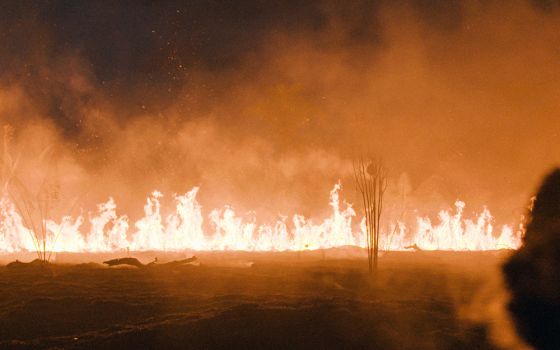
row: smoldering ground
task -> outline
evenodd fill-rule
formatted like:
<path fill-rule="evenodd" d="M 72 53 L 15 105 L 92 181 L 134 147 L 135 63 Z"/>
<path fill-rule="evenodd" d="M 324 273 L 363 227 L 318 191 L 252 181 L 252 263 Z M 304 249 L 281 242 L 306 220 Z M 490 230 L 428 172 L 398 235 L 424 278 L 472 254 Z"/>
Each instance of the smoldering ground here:
<path fill-rule="evenodd" d="M 503 252 L 393 252 L 382 255 L 379 273 L 374 280 L 368 275 L 364 257 L 357 259 L 344 248 L 325 251 L 260 253 L 250 252 L 210 252 L 198 254 L 200 266 L 184 266 L 179 269 L 109 269 L 95 263 L 75 264 L 76 261 L 100 261 L 101 255 L 66 256 L 63 260 L 75 263 L 54 265 L 47 271 L 38 269 L 0 267 L 0 283 L 11 286 L 0 289 L 4 301 L 0 318 L 0 348 L 21 349 L 66 348 L 91 348 L 124 349 L 141 347 L 174 349 L 243 347 L 274 348 L 280 347 L 303 348 L 318 346 L 325 348 L 439 349 L 497 349 L 492 340 L 515 350 L 515 334 L 510 334 L 499 316 L 487 310 L 498 291 L 484 292 L 484 286 L 495 280 L 494 269 L 508 254 Z M 483 306 L 472 302 L 482 294 L 487 298 Z M 147 263 L 154 252 L 137 255 Z M 159 258 L 174 259 L 160 252 Z"/>

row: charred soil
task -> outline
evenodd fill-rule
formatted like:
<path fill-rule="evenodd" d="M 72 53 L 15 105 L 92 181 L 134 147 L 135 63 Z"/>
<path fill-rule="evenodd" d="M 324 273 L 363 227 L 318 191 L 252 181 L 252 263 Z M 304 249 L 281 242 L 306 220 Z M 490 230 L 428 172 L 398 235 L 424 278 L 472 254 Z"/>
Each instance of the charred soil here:
<path fill-rule="evenodd" d="M 71 264 L 50 264 L 47 274 L 44 267 L 11 268 L 0 266 L 0 349 L 98 349 L 309 348 L 435 349 L 493 349 L 485 325 L 472 323 L 459 316 L 458 305 L 469 301 L 489 279 L 495 278 L 495 270 L 507 254 L 502 252 L 468 253 L 410 252 L 406 253 L 388 253 L 381 258 L 379 274 L 373 279 L 368 275 L 366 259 L 331 257 L 327 254 L 303 257 L 295 254 L 272 254 L 228 253 L 199 255 L 199 264 L 157 269 L 109 268 L 97 263 Z"/>

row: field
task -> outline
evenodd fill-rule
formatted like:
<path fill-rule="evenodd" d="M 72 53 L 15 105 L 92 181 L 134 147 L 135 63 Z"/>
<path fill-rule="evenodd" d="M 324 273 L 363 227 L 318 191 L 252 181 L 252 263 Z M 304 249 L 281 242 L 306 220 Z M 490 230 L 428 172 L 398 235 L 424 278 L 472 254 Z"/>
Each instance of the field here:
<path fill-rule="evenodd" d="M 8 268 L 4 264 L 15 257 L 3 256 L 0 271 L 0 349 L 100 349 L 319 348 L 423 349 L 493 349 L 487 324 L 465 316 L 483 291 L 495 284 L 497 269 L 508 252 L 389 252 L 381 257 L 379 274 L 373 280 L 367 273 L 367 262 L 363 251 L 345 248 L 335 250 L 299 253 L 198 253 L 198 264 L 173 268 L 107 268 L 100 264 L 103 260 L 117 255 L 84 255 L 58 254 L 55 264 L 46 268 Z M 143 262 L 150 262 L 156 254 L 161 262 L 186 255 L 149 253 L 133 254 Z M 20 260 L 33 258 L 19 255 Z"/>

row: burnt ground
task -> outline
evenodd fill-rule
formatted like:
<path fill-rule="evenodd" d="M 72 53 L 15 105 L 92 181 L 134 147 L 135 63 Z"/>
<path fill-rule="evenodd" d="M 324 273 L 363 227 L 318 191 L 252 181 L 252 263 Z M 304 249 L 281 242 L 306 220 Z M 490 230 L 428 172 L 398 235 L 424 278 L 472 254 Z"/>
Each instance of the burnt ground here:
<path fill-rule="evenodd" d="M 460 316 L 459 305 L 469 302 L 489 280 L 495 278 L 495 268 L 507 254 L 502 252 L 458 253 L 428 252 L 388 253 L 380 259 L 380 271 L 374 280 L 368 276 L 366 259 L 334 252 L 310 253 L 305 254 L 289 253 L 266 254 L 246 253 L 210 253 L 199 255 L 199 265 L 172 269 L 156 268 L 107 268 L 97 263 L 77 264 L 63 263 L 73 261 L 103 261 L 105 256 L 76 256 L 57 257 L 57 263 L 45 268 L 15 268 L 0 267 L 0 349 L 186 349 L 289 348 L 454 349 L 493 349 L 486 325 L 473 323 Z M 148 253 L 138 257 L 145 261 L 151 259 Z"/>

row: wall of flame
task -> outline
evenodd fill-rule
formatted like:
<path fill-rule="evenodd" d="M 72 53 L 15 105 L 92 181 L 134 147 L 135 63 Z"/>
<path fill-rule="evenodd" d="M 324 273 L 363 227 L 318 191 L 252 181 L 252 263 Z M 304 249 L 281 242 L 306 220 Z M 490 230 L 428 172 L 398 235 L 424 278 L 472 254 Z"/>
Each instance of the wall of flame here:
<path fill-rule="evenodd" d="M 47 233 L 46 240 L 47 250 L 59 252 L 104 252 L 128 250 L 134 251 L 225 250 L 260 251 L 312 250 L 348 246 L 366 247 L 365 220 L 360 218 L 351 204 L 340 201 L 341 184 L 336 184 L 330 193 L 331 216 L 317 222 L 297 214 L 289 218 L 284 216 L 272 223 L 258 224 L 255 217 L 245 219 L 237 215 L 232 207 L 211 210 L 207 217 L 210 232 L 205 232 L 204 217 L 201 206 L 197 200 L 199 188 L 195 187 L 185 194 L 174 196 L 175 210 L 167 215 L 163 215 L 160 201 L 162 194 L 156 190 L 148 197 L 144 206 L 144 216 L 132 224 L 126 215 L 118 216 L 116 203 L 112 198 L 97 206 L 97 212 L 89 214 L 89 232 L 82 232 L 86 218 L 82 215 L 75 217 L 67 216 L 58 221 L 46 220 Z M 454 250 L 463 251 L 516 249 L 521 245 L 522 229 L 515 230 L 509 225 L 505 225 L 496 233 L 490 211 L 485 208 L 474 219 L 464 218 L 465 203 L 457 200 L 454 210 L 442 210 L 434 223 L 428 217 L 417 217 L 415 227 L 407 227 L 403 222 L 387 223 L 381 237 L 381 248 L 385 250 L 403 250 L 414 245 L 423 250 Z M 34 250 L 33 234 L 25 225 L 9 197 L 5 196 L 0 199 L 0 252 L 10 253 Z"/>

